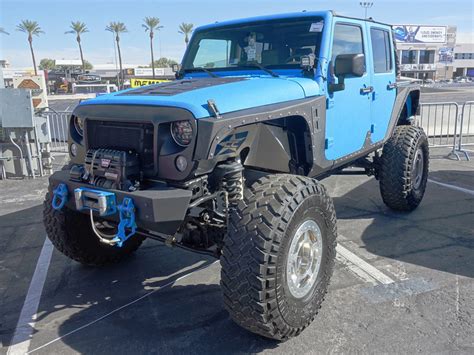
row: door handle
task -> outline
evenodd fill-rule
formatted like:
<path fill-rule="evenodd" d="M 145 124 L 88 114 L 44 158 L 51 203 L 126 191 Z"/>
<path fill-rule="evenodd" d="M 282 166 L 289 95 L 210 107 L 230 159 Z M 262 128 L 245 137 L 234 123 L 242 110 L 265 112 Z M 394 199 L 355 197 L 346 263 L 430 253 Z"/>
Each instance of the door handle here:
<path fill-rule="evenodd" d="M 389 83 L 387 86 L 387 90 L 392 90 L 396 88 L 397 88 L 397 84 L 396 82 L 394 83 Z"/>
<path fill-rule="evenodd" d="M 370 87 L 364 87 L 360 89 L 360 94 L 363 95 L 372 93 L 374 90 L 373 86 L 368 86 Z"/>

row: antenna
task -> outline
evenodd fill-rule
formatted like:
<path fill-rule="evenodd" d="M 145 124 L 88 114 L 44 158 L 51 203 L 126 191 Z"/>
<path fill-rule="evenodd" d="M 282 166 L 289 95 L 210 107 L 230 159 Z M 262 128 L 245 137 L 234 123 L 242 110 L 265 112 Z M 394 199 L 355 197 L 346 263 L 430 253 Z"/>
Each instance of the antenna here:
<path fill-rule="evenodd" d="M 372 7 L 373 7 L 374 3 L 373 1 L 362 1 L 358 4 L 365 9 L 365 17 L 363 18 L 367 19 L 368 9 Z"/>

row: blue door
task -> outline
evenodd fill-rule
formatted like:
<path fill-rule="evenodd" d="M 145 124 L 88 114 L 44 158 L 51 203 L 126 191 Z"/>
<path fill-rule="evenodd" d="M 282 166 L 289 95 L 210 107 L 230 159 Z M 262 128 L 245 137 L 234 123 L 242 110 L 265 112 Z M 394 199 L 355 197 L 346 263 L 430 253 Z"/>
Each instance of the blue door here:
<path fill-rule="evenodd" d="M 370 91 L 370 76 L 367 72 L 361 77 L 345 76 L 345 90 L 328 94 L 328 100 L 326 122 L 326 147 L 325 154 L 327 160 L 335 160 L 356 152 L 362 148 L 371 125 L 370 118 L 370 106 L 371 102 Z M 360 21 L 347 19 L 339 19 L 334 23 L 331 58 L 333 64 L 337 55 L 344 54 L 365 54 L 367 67 L 368 48 L 367 41 L 364 37 L 365 23 Z M 330 78 L 334 83 L 338 78 Z"/>
<path fill-rule="evenodd" d="M 381 25 L 367 23 L 367 30 L 372 54 L 368 60 L 368 69 L 372 79 L 371 86 L 373 87 L 371 109 L 371 126 L 372 134 L 371 138 L 373 143 L 382 141 L 388 128 L 393 106 L 396 98 L 396 89 L 395 85 L 396 80 L 395 65 L 395 57 L 393 48 L 392 33 L 390 29 Z"/>

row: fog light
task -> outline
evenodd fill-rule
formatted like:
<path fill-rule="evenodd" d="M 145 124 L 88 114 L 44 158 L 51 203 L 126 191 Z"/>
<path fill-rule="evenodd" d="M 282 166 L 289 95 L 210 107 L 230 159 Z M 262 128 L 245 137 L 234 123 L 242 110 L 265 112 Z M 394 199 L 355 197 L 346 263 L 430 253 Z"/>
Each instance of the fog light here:
<path fill-rule="evenodd" d="M 176 159 L 175 164 L 178 171 L 182 172 L 186 170 L 188 164 L 187 159 L 183 156 L 179 155 Z"/>
<path fill-rule="evenodd" d="M 75 157 L 76 157 L 77 153 L 77 149 L 78 149 L 77 145 L 74 143 L 72 143 L 70 147 L 70 151 L 72 156 Z"/>

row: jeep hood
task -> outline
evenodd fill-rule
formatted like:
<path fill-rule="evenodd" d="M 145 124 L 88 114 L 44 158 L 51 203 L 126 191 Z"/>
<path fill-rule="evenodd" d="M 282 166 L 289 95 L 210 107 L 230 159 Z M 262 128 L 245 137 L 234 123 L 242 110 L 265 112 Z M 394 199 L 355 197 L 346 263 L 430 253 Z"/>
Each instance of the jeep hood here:
<path fill-rule="evenodd" d="M 185 79 L 127 90 L 108 95 L 104 95 L 90 100 L 83 101 L 80 106 L 100 104 L 112 105 L 117 104 L 177 107 L 189 110 L 197 119 L 208 117 L 212 114 L 208 110 L 207 100 L 213 100 L 221 114 L 267 105 L 306 98 L 307 97 L 319 95 L 320 91 L 317 83 L 311 79 L 296 77 L 220 77 L 218 78 L 197 78 Z"/>

